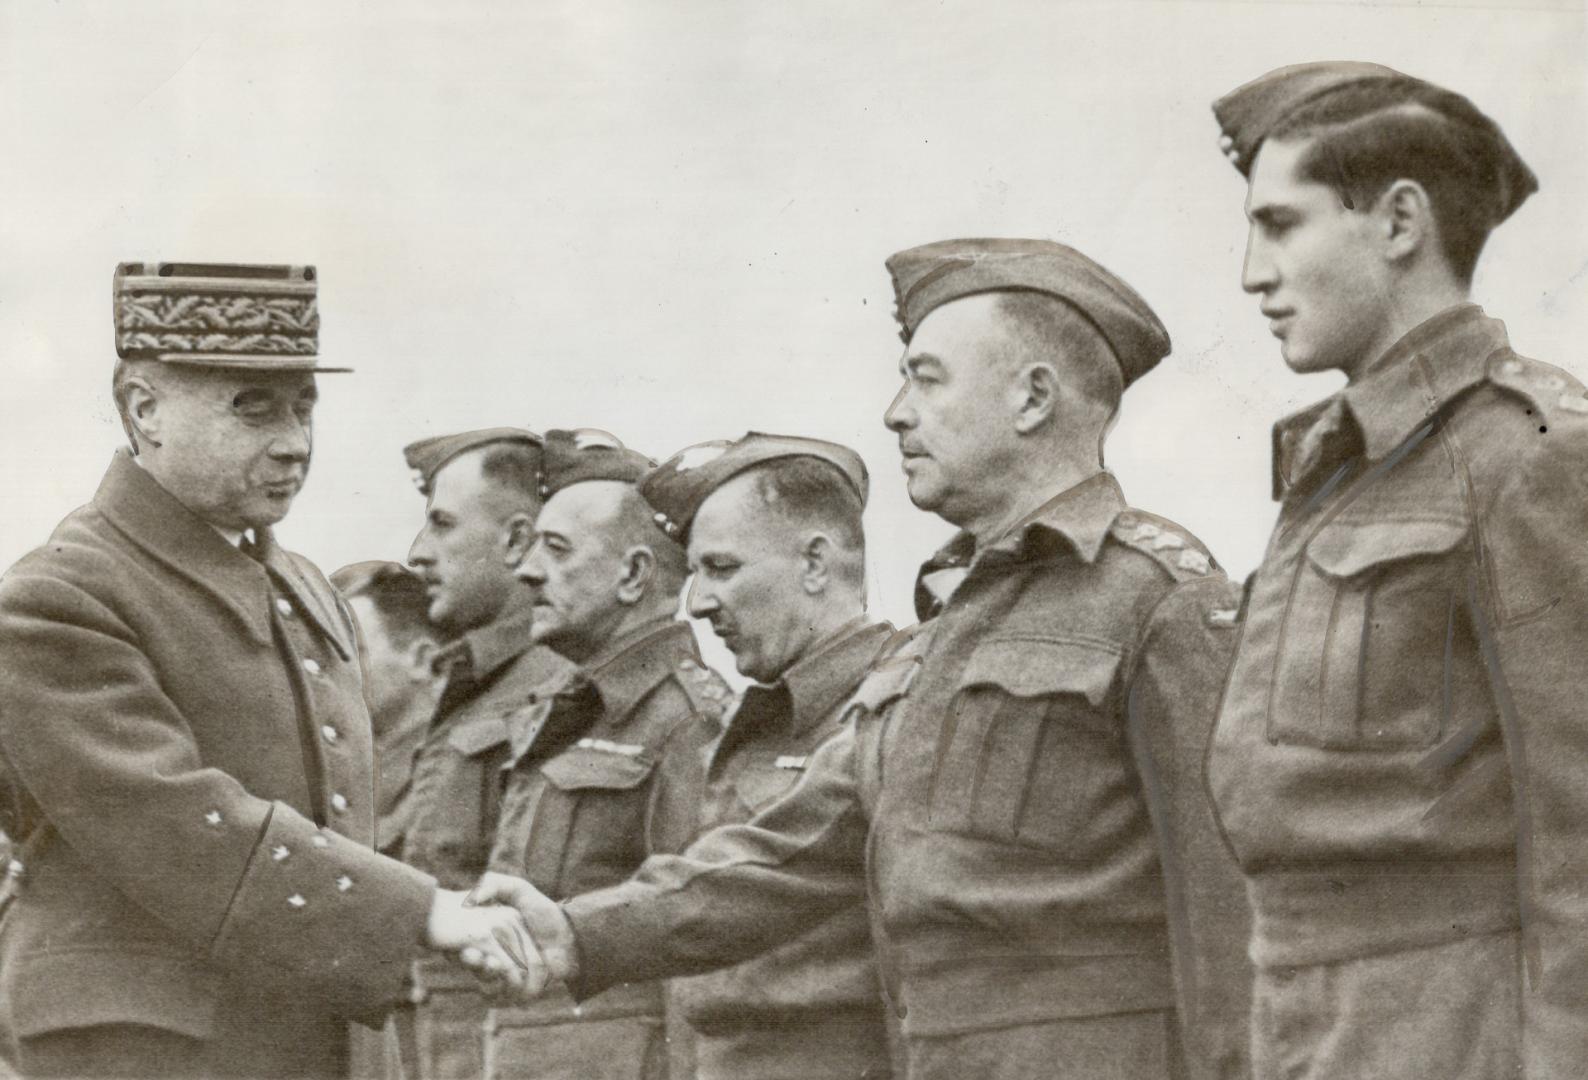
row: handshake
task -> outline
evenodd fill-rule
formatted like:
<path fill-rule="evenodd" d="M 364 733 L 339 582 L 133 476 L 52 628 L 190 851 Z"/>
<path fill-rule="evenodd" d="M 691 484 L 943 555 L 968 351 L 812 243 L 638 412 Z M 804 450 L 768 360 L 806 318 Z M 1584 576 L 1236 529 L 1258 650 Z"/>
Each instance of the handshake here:
<path fill-rule="evenodd" d="M 523 879 L 487 872 L 468 893 L 438 889 L 427 921 L 426 942 L 431 949 L 448 954 L 475 973 L 482 992 L 492 1001 L 526 1003 L 544 992 L 553 981 L 569 981 L 577 975 L 577 955 L 572 927 L 559 906 Z"/>

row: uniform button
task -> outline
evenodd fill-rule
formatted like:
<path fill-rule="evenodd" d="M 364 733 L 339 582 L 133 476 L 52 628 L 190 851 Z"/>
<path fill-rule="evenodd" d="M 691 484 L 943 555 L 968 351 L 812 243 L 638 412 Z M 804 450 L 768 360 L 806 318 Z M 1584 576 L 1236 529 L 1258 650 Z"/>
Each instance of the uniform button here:
<path fill-rule="evenodd" d="M 340 735 L 334 726 L 328 724 L 321 727 L 322 735 L 327 743 L 333 745 L 337 743 Z"/>
<path fill-rule="evenodd" d="M 294 614 L 294 610 L 290 602 L 284 598 L 277 598 L 275 601 L 275 606 L 278 612 L 284 617 L 290 617 Z"/>
<path fill-rule="evenodd" d="M 305 658 L 302 662 L 303 669 L 310 675 L 319 675 L 321 671 L 321 667 L 319 663 L 311 658 Z"/>
<path fill-rule="evenodd" d="M 331 798 L 331 807 L 338 813 L 345 813 L 349 807 L 349 803 L 346 797 L 340 793 L 334 793 Z"/>
<path fill-rule="evenodd" d="M 307 900 L 300 894 L 294 894 L 287 899 L 288 905 L 295 909 L 301 909 L 307 906 Z"/>
<path fill-rule="evenodd" d="M 12 879 L 19 879 L 24 875 L 25 869 L 23 862 L 18 859 L 13 858 L 8 863 L 6 867 L 6 876 Z"/>
<path fill-rule="evenodd" d="M 346 874 L 339 876 L 336 880 L 336 886 L 338 890 L 344 893 L 350 891 L 353 886 L 353 880 Z"/>
<path fill-rule="evenodd" d="M 271 849 L 271 856 L 274 861 L 281 862 L 286 860 L 290 855 L 290 849 L 284 845 L 278 845 Z"/>
<path fill-rule="evenodd" d="M 311 841 L 312 845 L 317 848 L 326 848 L 330 846 L 330 842 L 328 838 L 322 835 L 316 834 Z"/>
<path fill-rule="evenodd" d="M 223 817 L 217 809 L 213 809 L 204 815 L 204 819 L 207 824 L 213 827 L 219 827 L 223 821 Z"/>

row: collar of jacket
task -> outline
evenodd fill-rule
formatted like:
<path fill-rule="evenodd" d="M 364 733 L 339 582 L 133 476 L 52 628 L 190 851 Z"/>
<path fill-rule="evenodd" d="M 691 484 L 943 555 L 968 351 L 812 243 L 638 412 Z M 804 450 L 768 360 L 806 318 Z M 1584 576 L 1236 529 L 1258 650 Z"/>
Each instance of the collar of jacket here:
<path fill-rule="evenodd" d="M 626 717 L 638 703 L 668 677 L 676 673 L 684 662 L 701 663 L 696 640 L 688 624 L 670 617 L 645 624 L 619 636 L 581 668 L 600 696 L 604 713 L 611 718 Z"/>
<path fill-rule="evenodd" d="M 1487 377 L 1491 359 L 1509 346 L 1504 322 L 1487 316 L 1477 304 L 1461 304 L 1434 315 L 1407 333 L 1356 380 L 1333 396 L 1278 421 L 1273 432 L 1273 487 L 1275 499 L 1304 478 L 1311 466 L 1296 471 L 1298 450 L 1317 440 L 1306 438 L 1316 424 L 1339 425 L 1347 413 L 1360 434 L 1365 455 L 1371 461 L 1381 461 L 1450 402 Z"/>
<path fill-rule="evenodd" d="M 352 661 L 353 650 L 333 613 L 327 610 L 289 555 L 277 544 L 269 528 L 255 529 L 260 558 L 256 560 L 231 545 L 216 529 L 192 512 L 134 460 L 127 449 L 117 451 L 92 501 L 97 509 L 136 544 L 175 573 L 199 585 L 230 609 L 259 644 L 272 643 L 271 584 L 266 568 L 275 573 L 279 586 L 293 597 L 298 606 L 332 644 L 344 661 Z"/>
<path fill-rule="evenodd" d="M 466 664 L 469 675 L 474 679 L 483 680 L 531 648 L 532 609 L 526 605 L 523 610 L 467 632 L 437 652 L 432 662 L 432 669 L 439 672 L 450 668 L 461 660 Z"/>
<path fill-rule="evenodd" d="M 787 691 L 791 707 L 791 734 L 802 734 L 823 721 L 838 703 L 851 693 L 894 632 L 891 623 L 871 621 L 868 616 L 863 615 L 845 624 L 811 649 L 786 671 L 778 681 Z"/>
<path fill-rule="evenodd" d="M 943 570 L 980 566 L 1013 565 L 1050 555 L 1055 538 L 1067 544 L 1087 564 L 1095 562 L 1109 531 L 1126 504 L 1117 480 L 1104 469 L 1049 499 L 981 550 L 977 550 L 973 534 L 962 530 L 922 566 L 917 576 L 915 595 L 918 616 L 924 620 L 930 617 L 940 600 L 926 584 L 927 578 Z"/>

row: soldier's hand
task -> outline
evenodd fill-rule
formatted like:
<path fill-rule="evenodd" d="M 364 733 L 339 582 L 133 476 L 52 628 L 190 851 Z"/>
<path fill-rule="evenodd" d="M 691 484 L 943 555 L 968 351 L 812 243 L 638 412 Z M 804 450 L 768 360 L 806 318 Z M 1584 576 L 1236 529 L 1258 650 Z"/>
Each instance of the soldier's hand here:
<path fill-rule="evenodd" d="M 430 948 L 455 955 L 478 973 L 482 979 L 509 988 L 514 994 L 532 996 L 541 992 L 549 981 L 548 967 L 524 921 L 513 907 L 502 905 L 466 904 L 464 893 L 438 889 L 427 922 L 427 943 Z"/>
<path fill-rule="evenodd" d="M 523 879 L 487 871 L 467 894 L 464 903 L 471 905 L 506 904 L 515 909 L 525 924 L 548 969 L 551 978 L 570 983 L 578 975 L 578 956 L 573 929 L 561 907 Z"/>

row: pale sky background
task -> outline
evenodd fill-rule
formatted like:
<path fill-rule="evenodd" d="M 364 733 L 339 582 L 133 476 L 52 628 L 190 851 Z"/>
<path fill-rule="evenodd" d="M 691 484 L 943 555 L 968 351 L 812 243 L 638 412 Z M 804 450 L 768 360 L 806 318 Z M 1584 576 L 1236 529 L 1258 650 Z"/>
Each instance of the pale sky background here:
<path fill-rule="evenodd" d="M 658 459 L 689 443 L 755 429 L 815 435 L 855 445 L 874 474 L 869 528 L 875 609 L 908 623 L 914 569 L 948 531 L 908 505 L 893 439 L 881 426 L 900 354 L 884 257 L 920 242 L 965 235 L 1042 236 L 1073 244 L 1114 269 L 1153 303 L 1174 336 L 1174 355 L 1129 393 L 1108 456 L 1130 499 L 1199 533 L 1236 577 L 1255 567 L 1270 529 L 1268 434 L 1273 419 L 1333 391 L 1338 379 L 1289 374 L 1252 298 L 1240 292 L 1244 184 L 1217 150 L 1211 100 L 1279 64 L 1342 58 L 1379 61 L 1463 92 L 1499 122 L 1541 178 L 1542 189 L 1489 242 L 1475 296 L 1508 324 L 1518 350 L 1588 376 L 1588 20 L 1583 3 L 932 2 L 271 2 L 0 2 L 0 350 L 7 381 L 0 566 L 44 540 L 57 519 L 89 498 L 121 436 L 110 399 L 112 268 L 124 258 L 315 263 L 321 278 L 322 356 L 358 372 L 322 377 L 314 471 L 281 535 L 328 570 L 358 558 L 403 558 L 423 512 L 399 449 L 420 436 L 496 424 L 605 427 Z"/>

